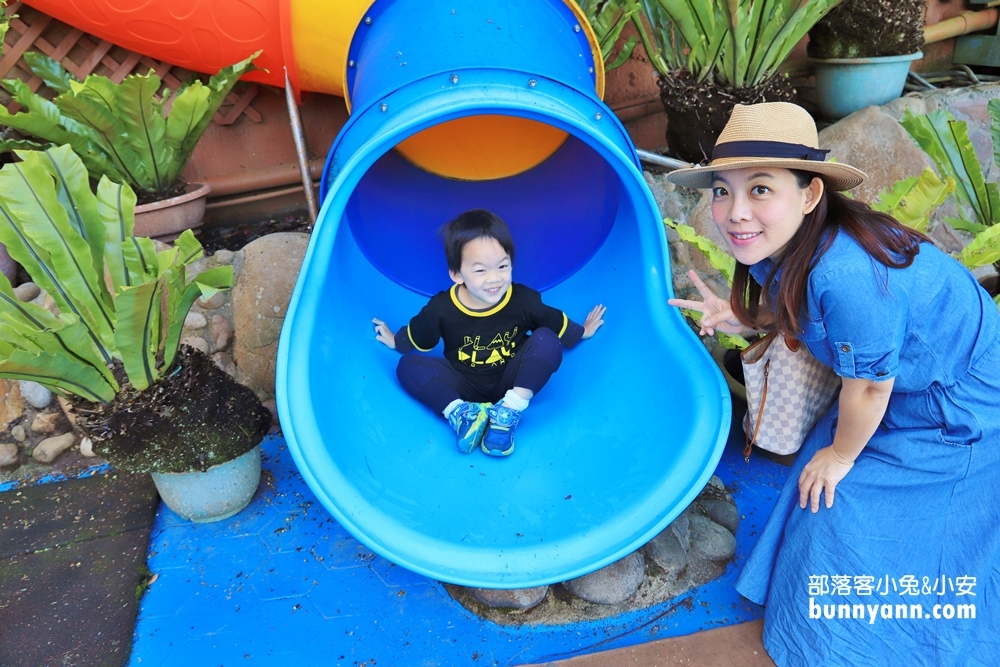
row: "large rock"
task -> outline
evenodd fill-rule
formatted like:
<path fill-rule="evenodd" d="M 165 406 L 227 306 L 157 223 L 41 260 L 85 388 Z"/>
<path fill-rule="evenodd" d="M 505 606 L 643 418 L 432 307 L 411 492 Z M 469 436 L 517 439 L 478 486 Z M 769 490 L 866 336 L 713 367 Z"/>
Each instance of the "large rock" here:
<path fill-rule="evenodd" d="M 662 569 L 667 576 L 675 576 L 682 571 L 688 562 L 687 554 L 676 534 L 668 527 L 649 542 L 644 548 L 647 555 L 652 559 L 654 563 Z"/>
<path fill-rule="evenodd" d="M 505 590 L 501 590 L 478 588 L 467 588 L 469 594 L 475 599 L 482 603 L 491 607 L 525 610 L 535 607 L 545 598 L 549 586 L 539 586 L 539 587 Z"/>
<path fill-rule="evenodd" d="M 6 380 L 0 380 L 0 431 L 5 430 L 11 421 L 21 416 L 24 409 L 24 402 L 22 398 L 18 381 Z"/>
<path fill-rule="evenodd" d="M 0 467 L 5 467 L 13 465 L 17 463 L 19 459 L 19 449 L 17 445 L 12 443 L 0 443 Z"/>
<path fill-rule="evenodd" d="M 33 451 L 32 457 L 41 462 L 50 463 L 62 453 L 72 448 L 75 443 L 75 436 L 71 431 L 57 436 L 47 438 L 39 442 Z"/>
<path fill-rule="evenodd" d="M 711 561 L 722 561 L 727 560 L 735 554 L 737 544 L 733 534 L 707 517 L 693 514 L 690 517 L 691 547 L 697 554 Z"/>
<path fill-rule="evenodd" d="M 738 528 L 740 517 L 737 509 L 732 500 L 716 498 L 698 498 L 697 504 L 711 520 L 725 528 L 731 533 L 735 535 Z"/>
<path fill-rule="evenodd" d="M 236 332 L 233 353 L 241 379 L 263 397 L 274 395 L 275 360 L 279 335 L 287 308 L 309 240 L 309 235 L 298 233 L 277 233 L 264 236 L 250 243 L 238 253 L 234 262 L 237 277 L 232 296 L 234 328 Z"/>
<path fill-rule="evenodd" d="M 19 385 L 22 397 L 28 404 L 37 409 L 45 409 L 50 403 L 53 396 L 51 390 L 36 382 L 32 381 L 20 380 Z"/>
<path fill-rule="evenodd" d="M 819 137 L 820 147 L 831 149 L 828 158 L 857 167 L 868 174 L 869 180 L 851 192 L 859 201 L 872 202 L 880 192 L 890 187 L 900 180 L 916 176 L 933 164 L 922 150 L 918 147 L 895 117 L 889 114 L 881 107 L 869 107 L 854 113 L 821 131 Z"/>
<path fill-rule="evenodd" d="M 608 605 L 624 602 L 635 593 L 645 577 L 645 562 L 640 552 L 634 552 L 624 558 L 587 575 L 564 582 L 565 588 L 578 597 L 592 603 Z"/>

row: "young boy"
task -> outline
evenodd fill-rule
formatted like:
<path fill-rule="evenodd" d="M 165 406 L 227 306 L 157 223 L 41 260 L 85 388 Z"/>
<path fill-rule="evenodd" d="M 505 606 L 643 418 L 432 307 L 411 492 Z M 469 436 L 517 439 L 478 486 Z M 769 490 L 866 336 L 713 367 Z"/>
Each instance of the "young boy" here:
<path fill-rule="evenodd" d="M 376 339 L 403 354 L 396 373 L 406 391 L 428 407 L 444 415 L 457 433 L 457 447 L 464 453 L 471 453 L 478 444 L 487 455 L 506 456 L 513 452 L 515 429 L 531 398 L 541 389 L 562 362 L 562 347 L 571 348 L 582 339 L 590 338 L 603 324 L 604 306 L 598 305 L 589 313 L 582 326 L 568 319 L 562 311 L 544 305 L 538 292 L 512 281 L 513 242 L 508 227 L 497 215 L 485 210 L 470 210 L 443 227 L 445 251 L 450 277 L 456 284 L 432 297 L 423 309 L 394 335 L 386 322 L 374 318 Z M 406 353 L 415 350 L 425 352 L 434 348 L 441 337 L 444 341 L 444 359 Z"/>

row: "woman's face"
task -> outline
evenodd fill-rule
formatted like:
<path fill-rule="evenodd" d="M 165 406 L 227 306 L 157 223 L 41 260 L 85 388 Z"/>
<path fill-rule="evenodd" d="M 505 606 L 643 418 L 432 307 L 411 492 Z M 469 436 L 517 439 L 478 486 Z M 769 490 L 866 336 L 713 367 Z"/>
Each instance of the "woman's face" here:
<path fill-rule="evenodd" d="M 752 265 L 766 258 L 779 261 L 803 221 L 804 216 L 813 210 L 818 203 L 823 191 L 823 181 L 816 176 L 805 188 L 800 187 L 794 173 L 787 169 L 764 167 L 715 172 L 713 180 L 712 216 L 719 230 L 727 241 L 734 256 L 741 264 Z"/>

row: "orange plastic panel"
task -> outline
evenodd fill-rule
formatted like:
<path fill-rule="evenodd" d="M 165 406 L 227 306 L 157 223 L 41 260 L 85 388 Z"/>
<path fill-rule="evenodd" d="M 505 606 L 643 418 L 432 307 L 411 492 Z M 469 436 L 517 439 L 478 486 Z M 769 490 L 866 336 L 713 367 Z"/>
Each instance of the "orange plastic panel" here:
<path fill-rule="evenodd" d="M 254 64 L 263 69 L 246 75 L 243 79 L 283 87 L 285 65 L 293 82 L 301 78 L 303 89 L 342 95 L 342 75 L 348 42 L 357 24 L 357 17 L 371 4 L 371 0 L 27 0 L 27 4 L 61 21 L 127 49 L 195 71 L 211 73 L 245 58 L 257 50 L 264 51 Z M 301 37 L 295 32 L 302 32 L 309 58 L 302 72 L 296 67 L 295 42 Z M 309 21 L 323 34 L 317 36 L 304 30 Z M 324 40 L 328 47 L 322 60 L 315 55 Z"/>
<path fill-rule="evenodd" d="M 566 140 L 566 133 L 549 125 L 522 118 L 498 115 L 482 115 L 457 119 L 431 127 L 398 144 L 396 149 L 411 162 L 430 172 L 447 177 L 465 180 L 486 180 L 502 178 L 521 173 L 543 162 Z"/>

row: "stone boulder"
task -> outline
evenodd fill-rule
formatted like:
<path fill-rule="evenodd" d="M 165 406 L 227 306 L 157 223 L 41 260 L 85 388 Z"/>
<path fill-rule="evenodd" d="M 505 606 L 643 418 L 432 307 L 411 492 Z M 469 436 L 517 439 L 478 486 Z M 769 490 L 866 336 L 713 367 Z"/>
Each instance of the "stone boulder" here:
<path fill-rule="evenodd" d="M 858 111 L 821 131 L 819 137 L 820 147 L 831 149 L 828 159 L 854 166 L 868 174 L 869 180 L 851 192 L 859 201 L 872 202 L 880 192 L 893 186 L 897 181 L 919 175 L 926 168 L 934 166 L 926 154 L 916 145 L 896 118 L 881 107 L 869 107 Z"/>
<path fill-rule="evenodd" d="M 232 294 L 234 340 L 233 355 L 237 367 L 238 379 L 254 389 L 263 400 L 274 395 L 277 344 L 286 311 L 309 241 L 309 235 L 300 233 L 277 233 L 260 237 L 239 251 L 234 261 L 236 279 Z"/>
<path fill-rule="evenodd" d="M 496 608 L 500 608 L 524 610 L 530 609 L 538 605 L 545 597 L 548 591 L 548 585 L 528 588 L 504 590 L 477 588 L 468 588 L 467 590 L 472 597 L 483 604 Z"/>
<path fill-rule="evenodd" d="M 634 552 L 620 560 L 584 576 L 564 582 L 565 588 L 573 594 L 588 602 L 605 605 L 617 604 L 625 601 L 637 591 L 645 576 L 645 561 L 640 552 Z"/>

